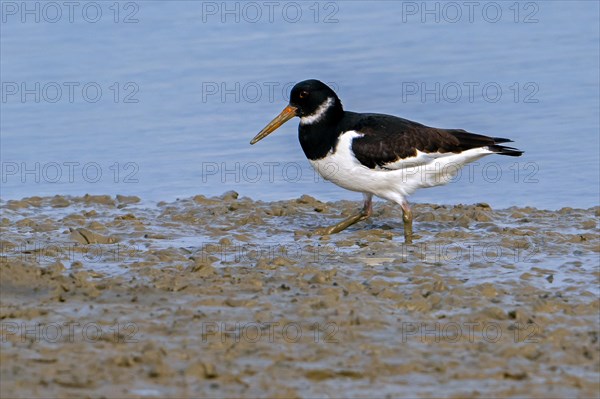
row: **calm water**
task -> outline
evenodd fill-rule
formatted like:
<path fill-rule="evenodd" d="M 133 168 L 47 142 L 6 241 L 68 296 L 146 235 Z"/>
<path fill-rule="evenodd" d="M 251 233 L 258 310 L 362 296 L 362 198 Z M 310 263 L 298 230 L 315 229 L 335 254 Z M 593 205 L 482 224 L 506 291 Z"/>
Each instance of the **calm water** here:
<path fill-rule="evenodd" d="M 231 189 L 260 200 L 290 199 L 306 193 L 322 199 L 361 199 L 358 195 L 317 179 L 297 143 L 297 119 L 253 147 L 247 142 L 285 106 L 290 86 L 301 79 L 317 78 L 333 85 L 348 110 L 390 113 L 434 126 L 458 128 L 516 140 L 514 145 L 527 152 L 522 158 L 491 156 L 465 170 L 452 185 L 420 191 L 411 200 L 419 202 L 456 203 L 488 202 L 494 207 L 529 205 L 543 208 L 588 207 L 599 204 L 599 2 L 483 2 L 472 3 L 406 2 L 168 2 L 79 2 L 74 7 L 3 1 L 2 6 L 1 45 L 1 120 L 2 200 L 38 195 L 101 193 L 137 195 L 148 201 L 170 200 L 197 194 L 218 195 Z"/>

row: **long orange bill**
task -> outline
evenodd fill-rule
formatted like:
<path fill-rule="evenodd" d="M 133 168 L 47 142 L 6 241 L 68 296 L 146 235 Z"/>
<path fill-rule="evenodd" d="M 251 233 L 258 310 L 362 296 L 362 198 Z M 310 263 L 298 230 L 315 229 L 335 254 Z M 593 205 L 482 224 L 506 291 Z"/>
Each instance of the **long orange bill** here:
<path fill-rule="evenodd" d="M 250 142 L 251 146 L 256 143 L 274 131 L 286 122 L 296 116 L 297 108 L 290 105 L 287 105 L 281 113 L 277 116 L 255 136 Z"/>

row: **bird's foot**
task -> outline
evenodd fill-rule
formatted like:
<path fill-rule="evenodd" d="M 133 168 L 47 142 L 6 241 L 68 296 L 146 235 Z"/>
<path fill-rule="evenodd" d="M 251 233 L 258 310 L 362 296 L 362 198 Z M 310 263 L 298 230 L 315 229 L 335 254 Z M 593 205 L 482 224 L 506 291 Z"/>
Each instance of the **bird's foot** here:
<path fill-rule="evenodd" d="M 358 222 L 366 219 L 370 216 L 370 212 L 362 211 L 357 214 L 353 215 L 337 224 L 327 227 L 317 228 L 313 233 L 321 236 L 335 234 L 344 230 L 350 226 Z"/>
<path fill-rule="evenodd" d="M 361 211 L 349 217 L 334 225 L 327 227 L 317 228 L 314 232 L 314 234 L 323 236 L 328 235 L 334 234 L 342 231 L 356 223 L 363 220 L 369 218 L 372 213 L 372 194 L 364 194 L 364 203 L 363 207 Z"/>
<path fill-rule="evenodd" d="M 422 238 L 422 236 L 417 234 L 413 234 L 409 236 L 404 235 L 405 243 L 406 244 L 412 244 L 415 243 L 413 242 Z"/>
<path fill-rule="evenodd" d="M 411 238 L 411 241 L 419 240 L 420 239 L 424 237 L 418 234 L 413 234 Z"/>
<path fill-rule="evenodd" d="M 320 227 L 316 229 L 313 232 L 314 235 L 323 236 L 327 236 L 332 234 L 339 233 L 341 230 L 336 229 L 337 225 L 337 224 L 333 226 L 324 227 Z"/>

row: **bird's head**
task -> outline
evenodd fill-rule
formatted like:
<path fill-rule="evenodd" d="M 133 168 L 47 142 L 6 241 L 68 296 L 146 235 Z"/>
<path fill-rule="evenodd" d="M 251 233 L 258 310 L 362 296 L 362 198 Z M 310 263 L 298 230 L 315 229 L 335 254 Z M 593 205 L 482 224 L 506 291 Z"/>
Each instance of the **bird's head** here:
<path fill-rule="evenodd" d="M 308 125 L 320 122 L 329 116 L 333 111 L 342 111 L 341 103 L 335 92 L 329 86 L 318 80 L 306 80 L 296 84 L 291 90 L 289 103 L 280 114 L 276 117 L 251 140 L 250 144 L 254 144 L 267 136 L 293 117 L 297 116 L 301 118 L 300 125 Z"/>

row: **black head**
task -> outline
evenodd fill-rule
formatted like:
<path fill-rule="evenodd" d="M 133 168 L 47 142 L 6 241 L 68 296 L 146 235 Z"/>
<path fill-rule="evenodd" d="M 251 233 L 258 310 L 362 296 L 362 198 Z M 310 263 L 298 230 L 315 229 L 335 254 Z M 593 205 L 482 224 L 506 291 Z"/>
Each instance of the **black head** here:
<path fill-rule="evenodd" d="M 291 91 L 289 104 L 297 108 L 296 115 L 302 117 L 314 115 L 320 107 L 326 105 L 329 100 L 332 104 L 340 103 L 339 99 L 334 91 L 329 86 L 318 80 L 306 80 L 296 84 Z"/>
<path fill-rule="evenodd" d="M 251 140 L 250 144 L 254 144 L 274 131 L 284 123 L 295 116 L 301 117 L 301 125 L 307 125 L 317 123 L 323 121 L 335 121 L 342 116 L 343 112 L 341 103 L 335 92 L 328 86 L 322 82 L 317 80 L 306 80 L 296 84 L 291 90 L 289 105 Z"/>

